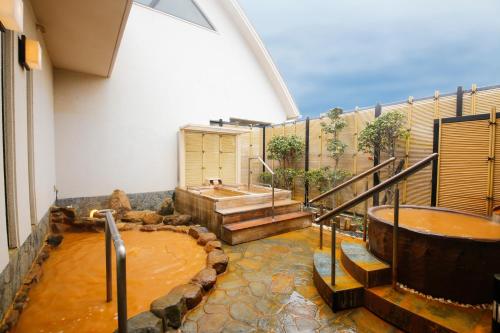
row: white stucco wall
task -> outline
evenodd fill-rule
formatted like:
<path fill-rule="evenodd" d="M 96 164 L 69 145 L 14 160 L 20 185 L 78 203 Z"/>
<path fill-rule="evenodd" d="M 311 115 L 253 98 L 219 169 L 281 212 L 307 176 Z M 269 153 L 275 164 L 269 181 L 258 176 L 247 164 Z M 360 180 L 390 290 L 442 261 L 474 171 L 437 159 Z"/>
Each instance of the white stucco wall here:
<path fill-rule="evenodd" d="M 177 184 L 177 135 L 179 127 L 188 123 L 207 124 L 211 120 L 233 117 L 278 122 L 286 120 L 285 111 L 265 72 L 231 19 L 216 0 L 199 0 L 198 3 L 218 31 L 208 30 L 138 5 L 133 5 L 111 78 L 107 79 L 61 70 L 54 71 L 57 184 L 61 198 L 102 195 L 109 194 L 114 188 L 121 188 L 130 193 L 158 191 L 174 189 Z"/>
<path fill-rule="evenodd" d="M 34 14 L 29 1 L 24 1 L 24 33 L 28 38 L 40 41 L 42 45 L 43 55 L 43 70 L 33 72 L 33 95 L 35 171 L 35 189 L 37 212 L 36 221 L 40 220 L 53 202 L 55 198 L 53 188 L 55 181 L 54 125 L 53 80 L 53 72 L 51 63 L 43 41 L 43 35 L 36 30 Z M 19 244 L 23 243 L 31 232 L 31 223 L 29 189 L 28 156 L 27 98 L 27 80 L 26 71 L 16 62 L 14 69 L 15 115 L 16 173 L 17 205 L 17 210 L 19 234 Z M 18 59 L 17 40 L 14 49 L 15 59 Z"/>

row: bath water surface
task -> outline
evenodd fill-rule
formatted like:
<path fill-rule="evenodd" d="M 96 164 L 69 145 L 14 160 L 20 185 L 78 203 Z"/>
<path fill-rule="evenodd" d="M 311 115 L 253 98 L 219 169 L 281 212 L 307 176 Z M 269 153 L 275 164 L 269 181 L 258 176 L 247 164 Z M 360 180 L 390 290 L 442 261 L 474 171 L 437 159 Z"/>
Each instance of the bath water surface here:
<path fill-rule="evenodd" d="M 115 268 L 113 264 L 113 302 L 105 303 L 105 246 L 103 233 L 67 233 L 60 247 L 51 252 L 49 259 L 43 264 L 43 275 L 41 281 L 33 287 L 29 294 L 30 300 L 13 332 L 20 333 L 43 332 L 113 332 L 117 326 Z M 121 233 L 127 249 L 127 271 L 128 313 L 129 317 L 148 309 L 152 300 L 169 292 L 173 287 L 187 282 L 198 272 L 205 267 L 206 253 L 189 235 L 165 231 L 152 232 L 128 231 Z"/>
<path fill-rule="evenodd" d="M 406 208 L 402 207 L 400 210 L 400 216 L 399 225 L 420 232 L 455 237 L 479 239 L 492 240 L 500 240 L 500 224 L 492 222 L 491 220 L 477 216 L 437 210 L 427 209 Z M 393 224 L 394 214 L 392 207 L 374 210 L 374 215 L 379 218 Z"/>

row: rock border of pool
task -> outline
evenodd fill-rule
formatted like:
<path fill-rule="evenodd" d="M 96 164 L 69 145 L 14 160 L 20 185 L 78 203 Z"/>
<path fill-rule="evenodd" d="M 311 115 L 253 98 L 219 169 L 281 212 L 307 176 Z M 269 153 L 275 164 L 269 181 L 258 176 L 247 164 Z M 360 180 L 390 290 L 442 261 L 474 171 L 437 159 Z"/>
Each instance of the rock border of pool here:
<path fill-rule="evenodd" d="M 142 312 L 128 319 L 127 326 L 129 333 L 149 332 L 154 333 L 162 333 L 180 328 L 184 318 L 187 314 L 189 310 L 194 309 L 202 300 L 204 295 L 210 291 L 216 284 L 217 276 L 225 272 L 229 262 L 229 258 L 224 252 L 222 248 L 222 244 L 213 233 L 209 232 L 207 228 L 198 225 L 194 226 L 144 225 L 137 229 L 144 232 L 164 231 L 163 230 L 183 233 L 187 234 L 196 240 L 198 245 L 203 246 L 207 254 L 206 267 L 193 276 L 189 283 L 176 286 L 168 293 L 152 301 L 150 305 L 150 310 Z"/>
<path fill-rule="evenodd" d="M 186 234 L 196 240 L 198 246 L 203 246 L 207 255 L 206 266 L 191 278 L 189 283 L 178 285 L 166 294 L 157 298 L 150 303 L 150 310 L 142 312 L 127 319 L 128 333 L 135 333 L 142 332 L 161 333 L 179 329 L 187 313 L 201 302 L 204 296 L 215 286 L 218 276 L 226 271 L 230 258 L 225 254 L 221 243 L 213 233 L 209 232 L 207 228 L 198 225 L 192 226 L 176 226 L 159 224 L 153 225 L 141 225 L 130 223 L 124 223 L 120 225 L 121 231 L 137 230 L 143 232 L 152 232 L 167 231 Z M 9 332 L 16 324 L 18 319 L 29 300 L 29 289 L 40 280 L 43 270 L 42 264 L 49 256 L 50 249 L 58 246 L 63 240 L 63 233 L 51 233 L 45 241 L 47 245 L 41 250 L 25 281 L 23 286 L 18 292 L 9 312 L 0 328 L 0 333 Z M 82 225 L 81 231 L 86 231 L 88 226 Z M 101 233 L 104 228 L 99 228 Z"/>

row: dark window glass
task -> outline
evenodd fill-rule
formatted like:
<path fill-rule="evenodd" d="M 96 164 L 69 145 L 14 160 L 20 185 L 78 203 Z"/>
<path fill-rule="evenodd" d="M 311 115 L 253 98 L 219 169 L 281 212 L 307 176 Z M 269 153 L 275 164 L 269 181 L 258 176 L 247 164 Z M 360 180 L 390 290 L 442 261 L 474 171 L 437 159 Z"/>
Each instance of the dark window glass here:
<path fill-rule="evenodd" d="M 136 2 L 155 9 L 177 17 L 204 27 L 212 30 L 216 30 L 215 29 L 201 10 L 193 0 L 134 0 Z"/>

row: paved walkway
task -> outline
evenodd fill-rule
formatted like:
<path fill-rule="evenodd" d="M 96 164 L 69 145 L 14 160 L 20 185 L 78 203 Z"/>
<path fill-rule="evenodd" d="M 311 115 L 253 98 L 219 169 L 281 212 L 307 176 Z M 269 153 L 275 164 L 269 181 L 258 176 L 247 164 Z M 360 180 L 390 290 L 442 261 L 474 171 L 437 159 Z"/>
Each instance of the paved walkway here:
<path fill-rule="evenodd" d="M 360 308 L 339 312 L 334 314 L 318 294 L 312 282 L 312 269 L 313 251 L 318 245 L 318 230 L 314 228 L 306 229 L 236 246 L 226 246 L 225 250 L 230 257 L 230 264 L 227 272 L 218 279 L 216 287 L 200 305 L 189 313 L 181 331 L 187 333 L 248 332 L 274 332 L 281 333 L 304 332 L 398 332 L 394 328 L 383 321 L 364 308 Z M 344 237 L 339 235 L 338 242 Z"/>

